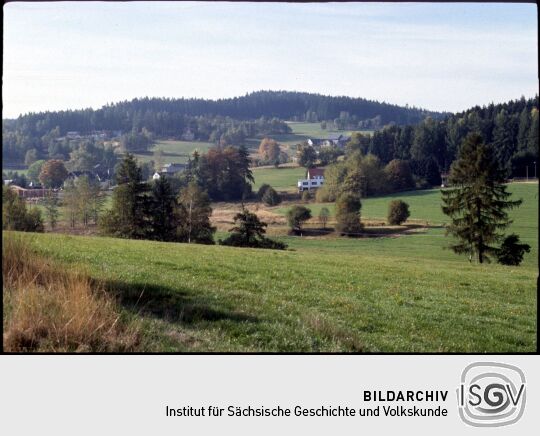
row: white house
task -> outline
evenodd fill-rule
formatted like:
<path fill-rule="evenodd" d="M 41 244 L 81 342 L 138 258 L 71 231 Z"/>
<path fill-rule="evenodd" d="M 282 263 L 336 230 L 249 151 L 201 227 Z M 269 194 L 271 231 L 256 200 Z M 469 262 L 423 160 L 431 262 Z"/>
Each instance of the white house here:
<path fill-rule="evenodd" d="M 307 170 L 306 179 L 300 179 L 297 184 L 299 192 L 306 190 L 310 191 L 309 190 L 321 187 L 324 183 L 324 168 L 311 168 Z"/>

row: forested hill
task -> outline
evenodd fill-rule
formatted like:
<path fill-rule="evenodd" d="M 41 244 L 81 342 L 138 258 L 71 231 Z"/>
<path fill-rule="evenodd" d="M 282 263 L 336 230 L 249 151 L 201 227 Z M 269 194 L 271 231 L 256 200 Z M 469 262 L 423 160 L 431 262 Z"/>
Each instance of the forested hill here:
<path fill-rule="evenodd" d="M 358 98 L 354 98 L 343 96 L 328 96 L 316 94 L 282 91 L 259 91 L 239 97 L 215 100 L 193 99 L 139 99 L 113 105 L 126 110 L 145 111 L 149 110 L 155 112 L 163 111 L 188 115 L 219 115 L 239 119 L 253 119 L 261 117 L 270 118 L 274 117 L 284 120 L 313 121 L 330 120 L 338 118 L 346 111 L 350 117 L 355 117 L 359 121 L 368 120 L 379 117 L 382 125 L 392 122 L 399 124 L 415 123 L 429 116 L 437 118 L 443 114 L 415 108 L 405 107 Z"/>
<path fill-rule="evenodd" d="M 261 117 L 313 122 L 346 118 L 347 124 L 355 123 L 357 127 L 378 128 L 389 123 L 401 124 L 414 124 L 430 116 L 437 119 L 442 118 L 444 114 L 411 107 L 405 107 L 358 98 L 341 96 L 337 97 L 306 93 L 281 91 L 259 91 L 239 97 L 215 100 L 195 99 L 143 98 L 106 105 L 96 110 L 88 109 L 26 114 L 7 124 L 34 128 L 43 134 L 58 126 L 63 134 L 69 130 L 87 131 L 92 130 L 130 130 L 134 127 L 138 128 L 147 127 L 151 124 L 173 123 L 188 116 L 227 117 L 239 120 L 253 120 Z"/>

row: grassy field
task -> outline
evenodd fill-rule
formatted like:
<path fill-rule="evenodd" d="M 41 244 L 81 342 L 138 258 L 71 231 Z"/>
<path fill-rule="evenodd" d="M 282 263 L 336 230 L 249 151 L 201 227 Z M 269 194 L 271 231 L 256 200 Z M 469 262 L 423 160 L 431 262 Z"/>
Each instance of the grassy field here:
<path fill-rule="evenodd" d="M 177 141 L 163 140 L 158 142 L 152 147 L 148 153 L 139 153 L 135 155 L 140 162 L 147 162 L 154 159 L 154 152 L 157 150 L 163 150 L 163 163 L 186 163 L 196 149 L 202 154 L 214 145 L 206 142 L 188 141 Z"/>
<path fill-rule="evenodd" d="M 28 171 L 28 167 L 25 165 L 21 164 L 20 166 L 16 166 L 8 168 L 2 168 L 2 172 L 4 172 L 6 173 L 10 171 L 16 172 L 20 174 L 21 175 L 26 175 Z"/>
<path fill-rule="evenodd" d="M 440 207 L 441 201 L 440 189 L 419 191 L 410 191 L 381 197 L 362 199 L 362 219 L 380 220 L 385 221 L 387 212 L 388 204 L 392 199 L 401 199 L 409 204 L 411 214 L 410 219 L 431 225 L 440 225 L 449 222 L 448 217 L 443 214 Z M 522 199 L 523 203 L 520 207 L 509 212 L 510 218 L 514 221 L 505 233 L 513 232 L 517 233 L 523 241 L 531 245 L 531 253 L 525 257 L 525 263 L 535 266 L 538 255 L 538 184 L 511 183 L 508 190 L 513 194 L 513 199 Z M 432 229 L 426 234 L 421 236 L 428 246 L 432 246 L 438 249 L 447 244 L 443 229 Z M 327 207 L 333 216 L 334 208 L 334 203 L 311 203 L 305 206 L 311 209 L 313 216 L 317 217 L 322 207 Z M 287 211 L 292 205 L 272 208 L 273 212 L 285 215 Z M 422 240 L 418 239 L 415 243 L 412 251 L 416 251 L 420 254 L 425 253 L 433 254 L 431 250 L 424 248 L 416 250 L 416 245 Z M 401 247 L 398 242 L 396 245 L 401 248 L 409 251 L 406 246 Z M 446 251 L 450 256 L 456 256 L 450 252 Z M 407 245 L 408 237 L 403 240 Z"/>
<path fill-rule="evenodd" d="M 352 131 L 324 130 L 320 128 L 320 123 L 312 123 L 288 122 L 288 125 L 292 128 L 292 133 L 288 134 L 273 134 L 268 136 L 274 139 L 278 142 L 288 147 L 294 146 L 310 138 L 314 138 L 323 139 L 327 138 L 329 134 L 336 133 L 340 133 L 344 135 L 351 135 Z M 260 138 L 248 138 L 246 141 L 247 146 L 253 150 L 257 149 L 261 140 Z M 368 130 L 362 130 L 362 133 L 371 135 L 373 131 Z"/>
<path fill-rule="evenodd" d="M 507 267 L 496 264 L 475 265 L 443 248 L 447 242 L 443 229 L 431 229 L 425 233 L 389 238 L 354 239 L 282 236 L 291 249 L 283 252 L 274 251 L 47 234 L 24 234 L 37 252 L 70 268 L 83 268 L 92 276 L 106 281 L 108 287 L 118 293 L 125 313 L 144 322 L 143 349 L 149 351 L 284 351 L 441 352 L 526 352 L 536 350 L 536 306 L 537 250 L 538 185 L 511 185 L 511 190 L 526 201 L 514 214 L 516 231 L 534 248 L 521 267 Z M 438 203 L 434 203 L 430 219 L 437 216 Z"/>
<path fill-rule="evenodd" d="M 307 171 L 302 167 L 282 167 L 280 168 L 254 168 L 253 173 L 255 181 L 253 188 L 255 191 L 265 182 L 277 190 L 292 191 L 297 191 L 297 180 L 305 177 Z"/>
<path fill-rule="evenodd" d="M 339 131 L 331 129 L 321 129 L 320 123 L 289 122 L 289 125 L 293 131 L 293 134 L 300 136 L 308 137 L 312 137 L 322 139 L 327 138 L 329 134 L 334 133 L 340 133 L 344 135 L 349 135 L 354 131 Z M 373 130 L 361 130 L 362 133 L 368 134 L 372 134 Z"/>

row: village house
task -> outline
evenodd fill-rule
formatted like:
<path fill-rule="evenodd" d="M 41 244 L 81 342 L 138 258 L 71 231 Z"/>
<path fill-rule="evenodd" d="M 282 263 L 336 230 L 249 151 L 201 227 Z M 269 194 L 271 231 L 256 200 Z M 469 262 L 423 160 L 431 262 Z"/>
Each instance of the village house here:
<path fill-rule="evenodd" d="M 193 141 L 195 138 L 195 134 L 189 129 L 188 129 L 181 135 L 181 139 L 185 141 Z"/>
<path fill-rule="evenodd" d="M 152 177 L 153 180 L 157 180 L 161 178 L 161 176 L 165 175 L 169 175 L 171 176 L 181 172 L 185 170 L 186 168 L 186 164 L 180 163 L 169 163 L 164 165 L 163 165 L 160 170 L 160 171 L 155 172 L 153 176 Z"/>
<path fill-rule="evenodd" d="M 321 146 L 324 147 L 330 147 L 334 146 L 336 147 L 343 148 L 347 142 L 351 139 L 351 137 L 338 133 L 333 133 L 328 135 L 328 139 L 322 141 Z"/>
<path fill-rule="evenodd" d="M 320 147 L 324 140 L 320 139 L 312 138 L 308 138 L 306 142 L 311 146 L 314 147 Z"/>
<path fill-rule="evenodd" d="M 303 192 L 304 190 L 308 190 L 315 189 L 321 187 L 324 183 L 324 176 L 325 168 L 309 168 L 306 174 L 306 178 L 298 180 L 297 185 L 299 192 Z"/>
<path fill-rule="evenodd" d="M 72 171 L 68 172 L 68 174 L 66 180 L 71 180 L 75 181 L 81 177 L 86 176 L 90 180 L 96 180 L 101 181 L 99 175 L 92 171 L 84 170 L 80 171 Z"/>

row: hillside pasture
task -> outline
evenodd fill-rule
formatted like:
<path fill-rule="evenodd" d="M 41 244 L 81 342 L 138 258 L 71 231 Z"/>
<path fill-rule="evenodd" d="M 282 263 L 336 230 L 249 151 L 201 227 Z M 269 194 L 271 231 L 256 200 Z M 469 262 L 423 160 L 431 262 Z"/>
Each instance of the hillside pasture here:
<path fill-rule="evenodd" d="M 257 190 L 262 184 L 267 183 L 275 189 L 279 191 L 296 191 L 298 179 L 302 179 L 306 176 L 306 172 L 305 168 L 296 166 L 296 167 L 285 166 L 287 167 L 271 168 L 266 167 L 264 168 L 253 168 L 253 174 L 255 181 L 252 189 Z"/>
<path fill-rule="evenodd" d="M 350 135 L 354 132 L 358 131 L 364 134 L 371 135 L 373 132 L 373 130 L 369 130 L 339 131 L 332 129 L 321 129 L 320 124 L 321 123 L 288 122 L 288 124 L 291 128 L 294 134 L 299 136 L 303 136 L 307 138 L 314 138 L 323 139 L 327 138 L 329 134 L 339 133 L 346 136 Z"/>
<path fill-rule="evenodd" d="M 449 218 L 442 213 L 440 189 L 410 191 L 379 197 L 362 199 L 361 215 L 363 220 L 385 221 L 389 202 L 395 199 L 401 199 L 409 204 L 411 214 L 408 222 L 424 224 L 430 226 L 441 226 L 449 222 Z M 521 240 L 531 245 L 531 253 L 525 255 L 524 263 L 528 265 L 536 265 L 538 257 L 538 184 L 528 183 L 510 183 L 507 190 L 513 194 L 512 199 L 522 199 L 523 203 L 519 208 L 509 211 L 510 219 L 514 221 L 505 232 L 506 234 L 514 232 L 518 234 Z M 416 236 L 408 236 L 399 238 L 402 242 L 392 243 L 390 244 L 404 245 L 399 247 L 414 256 L 426 254 L 439 257 L 443 256 L 464 259 L 464 256 L 457 256 L 448 250 L 441 250 L 448 245 L 449 239 L 444 236 L 444 229 L 430 229 L 427 233 Z M 334 212 L 334 203 L 310 203 L 303 205 L 311 209 L 313 217 L 317 217 L 322 207 L 327 207 L 333 218 Z M 272 212 L 285 216 L 289 208 L 295 203 L 269 208 Z M 322 244 L 334 244 L 338 247 L 345 243 L 345 250 L 348 243 L 346 239 L 337 239 L 333 241 L 323 240 Z M 389 242 L 380 241 L 384 245 Z M 434 248 L 426 250 L 426 246 Z M 412 242 L 410 238 L 415 238 Z"/>
<path fill-rule="evenodd" d="M 141 162 L 148 162 L 154 159 L 154 152 L 158 150 L 163 150 L 163 163 L 186 163 L 192 155 L 194 151 L 198 150 L 201 154 L 207 152 L 214 144 L 206 142 L 189 141 L 161 140 L 163 141 L 157 141 L 155 145 L 147 152 L 143 153 L 135 153 L 135 157 Z"/>
<path fill-rule="evenodd" d="M 289 245 L 288 251 L 278 251 L 52 234 L 16 234 L 29 242 L 36 253 L 67 270 L 82 270 L 101 283 L 117 298 L 124 316 L 140 324 L 142 337 L 139 348 L 143 351 L 308 352 L 531 352 L 536 350 L 538 251 L 538 184 L 514 184 L 508 186 L 511 193 L 525 201 L 521 207 L 511 212 L 514 223 L 511 229 L 533 247 L 520 267 L 503 266 L 496 263 L 477 265 L 445 248 L 449 242 L 442 227 L 420 228 L 412 233 L 356 238 L 338 237 L 334 234 L 298 237 L 285 235 L 283 224 L 275 225 L 268 232 Z M 408 201 L 417 218 L 440 223 L 440 192 L 436 189 L 364 200 L 363 211 L 375 217 L 384 218 L 387 202 L 396 197 Z M 216 238 L 223 238 L 229 225 L 222 225 Z M 235 205 L 231 203 L 229 216 L 235 212 Z M 4 237 L 13 236 L 14 232 L 4 232 Z M 262 210 L 269 214 L 274 208 Z"/>
<path fill-rule="evenodd" d="M 292 250 L 277 251 L 46 234 L 23 235 L 37 252 L 70 268 L 85 268 L 94 277 L 105 281 L 108 288 L 117 295 L 128 316 L 140 318 L 144 326 L 143 348 L 147 351 L 225 351 L 316 352 L 327 351 L 362 352 L 528 352 L 536 350 L 536 267 L 529 265 L 515 268 L 493 264 L 475 265 L 432 244 L 434 239 L 442 236 L 435 229 L 433 234 L 394 238 L 325 240 L 286 237 Z"/>

